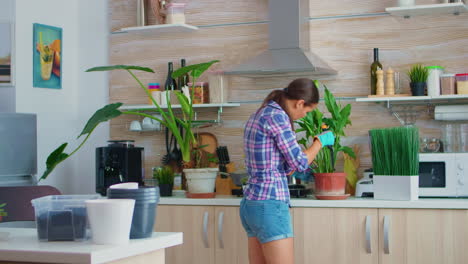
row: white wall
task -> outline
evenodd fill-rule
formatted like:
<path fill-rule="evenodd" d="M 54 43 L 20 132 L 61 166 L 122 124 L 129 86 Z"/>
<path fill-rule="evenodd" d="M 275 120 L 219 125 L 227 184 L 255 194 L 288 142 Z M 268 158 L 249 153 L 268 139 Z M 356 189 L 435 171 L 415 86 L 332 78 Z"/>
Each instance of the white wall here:
<path fill-rule="evenodd" d="M 15 112 L 15 91 L 14 87 L 0 86 L 0 112 Z M 0 21 L 9 21 L 14 22 L 14 0 L 0 0 Z"/>
<path fill-rule="evenodd" d="M 35 1 L 25 0 L 16 0 L 16 67 L 17 71 L 16 92 L 16 112 L 37 113 L 38 131 L 38 177 L 45 171 L 45 162 L 49 153 L 65 141 L 70 143 L 65 152 L 70 153 L 84 139 L 75 140 L 93 112 L 106 104 L 108 100 L 108 89 L 107 76 L 103 74 L 86 74 L 82 72 L 88 67 L 107 64 L 108 43 L 107 0 L 39 0 Z M 36 88 L 32 87 L 32 37 L 33 23 L 39 23 L 62 28 L 62 89 L 58 90 L 54 89 Z M 95 147 L 103 145 L 108 138 L 109 133 L 107 123 L 92 134 L 90 141 L 72 157 L 59 165 L 47 180 L 40 183 L 55 186 L 64 193 L 94 193 L 95 172 L 94 153 Z"/>

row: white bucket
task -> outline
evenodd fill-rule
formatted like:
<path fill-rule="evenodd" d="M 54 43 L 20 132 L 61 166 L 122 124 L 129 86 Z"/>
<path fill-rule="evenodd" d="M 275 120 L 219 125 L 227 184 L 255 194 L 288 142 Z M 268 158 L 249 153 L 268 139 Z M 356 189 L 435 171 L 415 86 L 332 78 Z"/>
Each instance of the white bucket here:
<path fill-rule="evenodd" d="M 135 199 L 98 199 L 96 200 L 89 200 L 85 201 L 88 216 L 92 234 L 93 244 L 103 244 L 124 245 L 129 243 L 129 239 L 135 202 Z"/>
<path fill-rule="evenodd" d="M 217 175 L 219 168 L 199 168 L 197 169 L 185 169 L 183 170 L 185 174 L 187 181 L 188 191 L 191 193 L 213 193 L 215 189 L 215 184 Z"/>
<path fill-rule="evenodd" d="M 381 200 L 418 200 L 419 192 L 419 175 L 411 176 L 390 176 L 374 175 L 373 178 L 374 195 L 374 199 Z"/>

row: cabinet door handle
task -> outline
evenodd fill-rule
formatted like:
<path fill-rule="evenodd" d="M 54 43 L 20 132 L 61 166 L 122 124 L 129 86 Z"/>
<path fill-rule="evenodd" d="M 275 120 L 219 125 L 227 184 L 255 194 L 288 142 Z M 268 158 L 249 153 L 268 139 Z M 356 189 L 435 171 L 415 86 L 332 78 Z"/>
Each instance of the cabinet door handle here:
<path fill-rule="evenodd" d="M 203 218 L 203 230 L 202 237 L 205 248 L 209 248 L 208 237 L 208 219 L 209 213 L 207 212 L 205 212 Z"/>
<path fill-rule="evenodd" d="M 366 231 L 366 252 L 370 254 L 372 253 L 371 242 L 371 216 L 366 216 L 365 233 Z"/>
<path fill-rule="evenodd" d="M 222 250 L 224 248 L 223 235 L 223 227 L 224 213 L 222 210 L 219 214 L 218 219 L 218 238 L 219 246 Z"/>
<path fill-rule="evenodd" d="M 390 239 L 389 236 L 390 220 L 390 216 L 384 216 L 383 232 L 384 232 L 384 252 L 386 254 L 390 254 L 389 243 L 390 243 L 389 240 Z"/>

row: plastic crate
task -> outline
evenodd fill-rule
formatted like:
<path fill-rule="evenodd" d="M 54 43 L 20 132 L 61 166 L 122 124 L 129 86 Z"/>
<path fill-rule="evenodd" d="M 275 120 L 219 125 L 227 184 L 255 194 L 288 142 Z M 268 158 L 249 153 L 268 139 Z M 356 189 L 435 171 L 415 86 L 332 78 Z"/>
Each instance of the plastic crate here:
<path fill-rule="evenodd" d="M 52 195 L 34 199 L 31 202 L 34 208 L 38 237 L 39 241 L 82 241 L 89 238 L 89 232 L 86 208 L 85 203 L 86 200 L 99 199 L 101 196 L 97 194 L 95 195 Z"/>

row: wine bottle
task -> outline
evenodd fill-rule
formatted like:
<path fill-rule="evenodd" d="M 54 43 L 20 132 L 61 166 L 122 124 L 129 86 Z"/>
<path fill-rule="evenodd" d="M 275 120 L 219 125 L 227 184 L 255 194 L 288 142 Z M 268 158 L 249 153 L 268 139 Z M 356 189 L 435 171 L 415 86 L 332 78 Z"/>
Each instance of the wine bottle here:
<path fill-rule="evenodd" d="M 174 63 L 170 62 L 168 64 L 168 72 L 165 84 L 165 86 L 164 86 L 166 91 L 176 90 L 177 88 L 177 86 L 176 82 L 174 78 L 172 78 L 173 68 L 173 64 Z"/>
<path fill-rule="evenodd" d="M 182 89 L 182 88 L 188 85 L 189 81 L 189 77 L 188 73 L 186 73 L 178 78 L 178 87 L 181 91 Z M 182 68 L 186 66 L 186 61 L 185 59 L 181 59 L 181 68 Z"/>
<path fill-rule="evenodd" d="M 370 68 L 370 85 L 371 89 L 370 92 L 371 95 L 375 95 L 376 93 L 376 86 L 377 81 L 376 70 L 377 72 L 378 68 L 383 69 L 382 65 L 379 61 L 378 48 L 374 48 L 374 60 Z"/>

